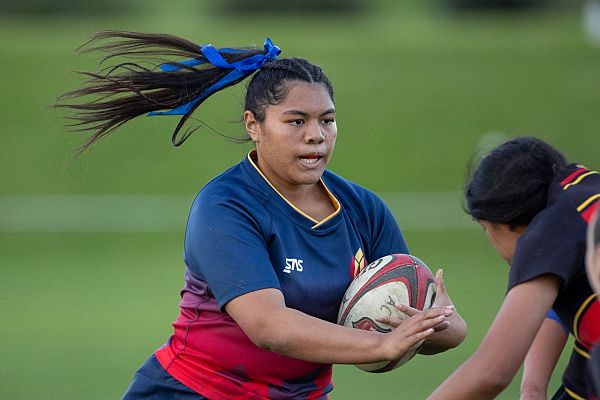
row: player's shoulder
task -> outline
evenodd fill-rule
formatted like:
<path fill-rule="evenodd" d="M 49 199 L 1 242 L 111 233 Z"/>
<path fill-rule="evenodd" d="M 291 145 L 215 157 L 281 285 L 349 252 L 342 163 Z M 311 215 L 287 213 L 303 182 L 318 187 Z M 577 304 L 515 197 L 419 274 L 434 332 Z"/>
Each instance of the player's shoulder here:
<path fill-rule="evenodd" d="M 559 173 L 550 188 L 548 198 L 548 208 L 544 210 L 546 214 L 556 217 L 563 215 L 577 215 L 581 218 L 576 218 L 576 220 L 588 221 L 592 212 L 600 203 L 600 173 L 578 164 L 571 164 Z"/>
<path fill-rule="evenodd" d="M 523 247 L 528 248 L 536 248 L 542 243 L 549 244 L 560 237 L 563 241 L 565 232 L 574 232 L 584 229 L 581 221 L 572 200 L 565 194 L 561 193 L 532 219 L 523 235 L 519 239 L 519 244 L 518 249 Z M 569 237 L 569 240 L 575 240 L 575 237 Z"/>
<path fill-rule="evenodd" d="M 549 196 L 551 201 L 554 198 L 559 199 L 562 197 L 576 199 L 581 196 L 586 196 L 587 194 L 600 192 L 600 174 L 596 171 L 579 164 L 571 164 L 558 173 L 553 184 L 554 193 Z M 562 193 L 566 196 L 561 196 Z"/>
<path fill-rule="evenodd" d="M 600 180 L 596 184 L 592 179 L 600 178 L 600 174 L 596 173 L 576 164 L 572 164 L 558 173 L 548 189 L 548 201 L 546 207 L 534 217 L 528 226 L 527 230 L 519 240 L 520 243 L 536 246 L 540 243 L 552 243 L 555 238 L 565 238 L 565 234 L 569 232 L 568 240 L 576 241 L 585 236 L 585 220 L 581 204 L 596 193 L 600 193 Z M 595 176 L 586 182 L 584 180 L 593 175 Z"/>
<path fill-rule="evenodd" d="M 219 208 L 227 208 L 231 209 L 246 208 L 252 209 L 264 204 L 267 196 L 261 188 L 254 183 L 252 177 L 247 174 L 242 161 L 208 181 L 199 191 L 195 198 L 192 206 L 192 210 L 202 208 L 215 210 Z M 211 207 L 203 207 L 209 205 Z"/>
<path fill-rule="evenodd" d="M 565 207 L 571 206 L 577 210 L 585 221 L 589 221 L 594 211 L 600 204 L 600 174 L 596 171 L 589 169 L 584 166 L 574 164 L 565 172 L 569 174 L 559 182 L 559 192 L 563 193 L 564 201 L 563 202 Z"/>

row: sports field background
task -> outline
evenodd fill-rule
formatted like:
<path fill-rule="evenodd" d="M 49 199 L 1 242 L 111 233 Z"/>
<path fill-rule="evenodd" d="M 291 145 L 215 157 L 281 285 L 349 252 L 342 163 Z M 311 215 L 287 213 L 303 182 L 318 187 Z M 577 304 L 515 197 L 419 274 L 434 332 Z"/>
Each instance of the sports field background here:
<path fill-rule="evenodd" d="M 73 50 L 98 30 L 119 29 L 174 33 L 204 43 L 226 46 L 261 44 L 268 34 L 287 56 L 302 56 L 321 65 L 335 84 L 339 137 L 330 169 L 381 194 L 396 214 L 412 252 L 435 269 L 444 266 L 449 292 L 471 329 L 462 347 L 441 355 L 416 358 L 395 372 L 374 376 L 350 366 L 335 366 L 333 399 L 422 399 L 475 350 L 491 322 L 505 292 L 507 267 L 486 242 L 484 233 L 461 212 L 460 195 L 467 161 L 479 146 L 487 147 L 514 135 L 532 134 L 549 140 L 575 161 L 600 169 L 600 47 L 595 47 L 582 28 L 582 5 L 536 9 L 520 12 L 453 12 L 443 8 L 443 1 L 373 1 L 366 15 L 274 15 L 223 16 L 189 1 L 171 2 L 139 1 L 140 10 L 118 16 L 72 16 L 32 17 L 0 15 L 0 113 L 0 399 L 119 399 L 135 370 L 170 334 L 183 281 L 182 238 L 188 206 L 203 183 L 243 157 L 250 146 L 232 144 L 201 128 L 182 148 L 170 148 L 170 134 L 178 119 L 166 117 L 140 118 L 77 159 L 70 154 L 84 137 L 67 133 L 52 106 L 57 94 L 75 88 L 81 81 L 72 70 L 95 68 L 94 57 L 74 55 Z M 239 86 L 220 94 L 200 108 L 194 115 L 225 134 L 242 134 L 239 118 L 243 91 Z M 515 399 L 518 395 L 518 377 L 499 399 Z M 559 385 L 557 373 L 551 387 Z"/>

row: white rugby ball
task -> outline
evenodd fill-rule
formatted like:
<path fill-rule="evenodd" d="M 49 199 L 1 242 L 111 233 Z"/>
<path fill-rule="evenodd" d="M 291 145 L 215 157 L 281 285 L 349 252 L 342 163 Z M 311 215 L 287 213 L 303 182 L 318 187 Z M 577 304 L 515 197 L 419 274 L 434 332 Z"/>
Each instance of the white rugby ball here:
<path fill-rule="evenodd" d="M 407 319 L 407 315 L 399 311 L 395 306 L 401 304 L 422 310 L 430 308 L 435 300 L 435 286 L 433 274 L 424 262 L 416 257 L 406 254 L 392 254 L 376 260 L 363 269 L 353 280 L 345 293 L 338 315 L 338 324 L 359 329 L 376 331 L 386 333 L 392 330 L 392 326 L 376 321 L 377 317 L 392 316 L 401 319 Z M 399 367 L 411 359 L 419 350 L 422 342 L 414 346 L 401 358 L 397 360 L 355 365 L 360 369 L 370 372 L 387 372 Z"/>

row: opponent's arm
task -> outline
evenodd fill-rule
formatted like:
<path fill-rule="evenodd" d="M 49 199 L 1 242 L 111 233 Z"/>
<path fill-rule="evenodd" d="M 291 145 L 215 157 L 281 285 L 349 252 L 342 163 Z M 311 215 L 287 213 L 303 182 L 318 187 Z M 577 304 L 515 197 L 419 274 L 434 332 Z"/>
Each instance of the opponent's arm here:
<path fill-rule="evenodd" d="M 433 327 L 443 322 L 446 317 L 452 314 L 452 309 L 436 308 L 408 319 L 398 328 L 387 334 L 344 327 L 308 315 L 297 310 L 286 307 L 283 295 L 278 289 L 263 289 L 244 294 L 227 303 L 225 310 L 235 320 L 250 339 L 259 347 L 291 357 L 307 361 L 322 363 L 339 363 L 356 364 L 399 359 L 414 345 L 420 342 L 433 333 Z"/>
<path fill-rule="evenodd" d="M 508 386 L 522 363 L 548 311 L 554 302 L 559 288 L 559 279 L 551 275 L 544 275 L 513 287 L 508 293 L 490 329 L 477 351 L 440 385 L 428 399 L 433 400 L 467 400 L 471 399 L 476 400 L 492 399 Z"/>
<path fill-rule="evenodd" d="M 550 318 L 546 318 L 543 323 L 533 343 L 526 356 L 524 364 L 524 370 L 520 388 L 521 392 L 520 400 L 543 400 L 547 399 L 547 392 L 548 384 L 555 366 L 567 340 L 568 335 L 560 323 Z"/>

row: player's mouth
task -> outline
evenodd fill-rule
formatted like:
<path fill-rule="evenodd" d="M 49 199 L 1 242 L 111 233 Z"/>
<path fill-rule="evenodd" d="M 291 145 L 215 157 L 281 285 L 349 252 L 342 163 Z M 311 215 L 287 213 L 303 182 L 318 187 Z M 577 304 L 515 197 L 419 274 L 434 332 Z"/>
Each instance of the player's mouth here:
<path fill-rule="evenodd" d="M 322 153 L 307 153 L 309 154 L 304 154 L 300 156 L 299 157 L 300 161 L 306 165 L 310 166 L 311 165 L 317 164 L 324 156 L 324 154 Z"/>

